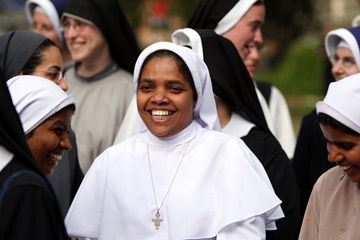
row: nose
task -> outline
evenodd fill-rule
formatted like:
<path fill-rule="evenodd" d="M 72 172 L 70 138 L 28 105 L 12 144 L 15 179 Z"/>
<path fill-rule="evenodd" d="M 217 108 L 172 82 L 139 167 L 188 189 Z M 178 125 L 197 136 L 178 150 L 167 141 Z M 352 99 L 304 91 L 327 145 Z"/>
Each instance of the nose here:
<path fill-rule="evenodd" d="M 344 157 L 341 151 L 336 145 L 331 143 L 327 143 L 328 156 L 328 160 L 333 163 L 337 164 L 341 163 L 344 159 Z"/>
<path fill-rule="evenodd" d="M 154 94 L 151 99 L 152 103 L 158 104 L 159 105 L 163 105 L 168 103 L 168 99 L 166 95 L 166 91 L 164 90 L 157 90 Z"/>
<path fill-rule="evenodd" d="M 63 149 L 67 150 L 71 150 L 72 148 L 72 144 L 71 144 L 69 132 L 66 132 L 62 137 L 61 142 L 60 140 L 60 145 Z"/>
<path fill-rule="evenodd" d="M 59 86 L 62 90 L 66 92 L 68 89 L 68 85 L 64 78 L 64 76 L 59 83 Z"/>
<path fill-rule="evenodd" d="M 342 66 L 341 61 L 336 61 L 333 65 L 332 67 L 332 71 L 333 75 L 338 75 L 343 73 L 344 71 L 343 67 Z"/>
<path fill-rule="evenodd" d="M 261 28 L 260 28 L 256 30 L 254 38 L 254 41 L 260 44 L 260 45 L 263 44 L 263 40 Z"/>

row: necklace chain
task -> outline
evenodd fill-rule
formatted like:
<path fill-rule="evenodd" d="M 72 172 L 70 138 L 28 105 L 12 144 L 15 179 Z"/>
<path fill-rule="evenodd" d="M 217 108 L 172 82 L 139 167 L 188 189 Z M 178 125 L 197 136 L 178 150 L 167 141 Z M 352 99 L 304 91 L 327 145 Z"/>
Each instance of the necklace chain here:
<path fill-rule="evenodd" d="M 177 174 L 180 168 L 182 162 L 185 156 L 191 141 L 191 140 L 186 143 L 186 147 L 181 156 L 181 158 L 177 167 L 174 175 L 166 192 L 163 198 L 160 203 L 160 207 L 158 204 L 156 195 L 155 188 L 152 171 L 150 157 L 149 150 L 149 146 L 147 143 L 147 156 L 149 169 L 152 187 L 154 198 L 156 206 L 157 210 L 156 208 L 155 218 L 152 219 L 156 228 L 156 230 L 158 230 L 163 219 L 160 218 L 160 209 L 163 205 L 169 193 L 174 181 Z"/>

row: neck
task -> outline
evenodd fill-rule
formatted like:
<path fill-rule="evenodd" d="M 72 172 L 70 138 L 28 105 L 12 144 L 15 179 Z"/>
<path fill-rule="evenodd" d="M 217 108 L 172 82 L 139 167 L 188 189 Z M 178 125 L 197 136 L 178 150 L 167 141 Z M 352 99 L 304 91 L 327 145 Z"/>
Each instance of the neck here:
<path fill-rule="evenodd" d="M 77 71 L 80 76 L 85 78 L 92 77 L 98 74 L 107 68 L 112 62 L 112 58 L 108 47 L 100 51 L 99 50 L 97 54 L 95 54 L 90 58 L 79 63 Z"/>
<path fill-rule="evenodd" d="M 215 99 L 217 111 L 218 116 L 221 128 L 223 128 L 227 125 L 231 118 L 231 111 L 227 104 L 219 98 L 217 97 L 215 97 Z"/>

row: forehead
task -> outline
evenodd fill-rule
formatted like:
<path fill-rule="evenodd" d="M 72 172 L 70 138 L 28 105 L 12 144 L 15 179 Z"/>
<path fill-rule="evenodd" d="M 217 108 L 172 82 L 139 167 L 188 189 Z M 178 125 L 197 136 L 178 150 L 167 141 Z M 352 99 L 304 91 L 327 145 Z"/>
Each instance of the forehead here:
<path fill-rule="evenodd" d="M 347 48 L 339 47 L 336 49 L 336 53 L 335 54 L 339 56 L 345 56 L 354 58 L 354 56 L 351 50 Z"/>
<path fill-rule="evenodd" d="M 180 68 L 180 63 L 175 57 L 166 55 L 162 55 L 158 56 L 152 56 L 149 60 L 145 61 L 143 67 L 142 65 L 142 69 L 140 77 L 145 74 L 161 72 L 163 74 L 165 73 L 171 75 L 175 74 L 179 74 L 183 75 Z"/>
<path fill-rule="evenodd" d="M 258 22 L 263 23 L 265 19 L 265 8 L 264 4 L 259 4 L 261 5 L 253 5 L 240 20 L 241 23 L 241 21 L 252 22 Z"/>
<path fill-rule="evenodd" d="M 32 15 L 33 17 L 33 21 L 37 22 L 41 21 L 43 23 L 47 23 L 51 24 L 51 23 L 50 19 L 47 14 L 37 11 L 34 11 Z"/>

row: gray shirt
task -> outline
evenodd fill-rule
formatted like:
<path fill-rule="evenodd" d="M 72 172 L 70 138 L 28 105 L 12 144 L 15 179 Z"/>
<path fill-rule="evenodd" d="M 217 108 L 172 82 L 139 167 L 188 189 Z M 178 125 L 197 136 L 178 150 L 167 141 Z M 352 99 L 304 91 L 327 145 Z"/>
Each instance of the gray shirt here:
<path fill-rule="evenodd" d="M 72 120 L 72 127 L 76 134 L 78 146 L 78 151 L 80 166 L 85 174 L 90 167 L 95 158 L 108 147 L 112 145 L 113 141 L 125 114 L 132 97 L 134 93 L 132 81 L 132 75 L 113 64 L 108 68 L 99 74 L 91 78 L 82 78 L 76 74 L 75 67 L 71 68 L 65 73 L 69 84 L 69 93 L 76 99 L 76 110 Z"/>

